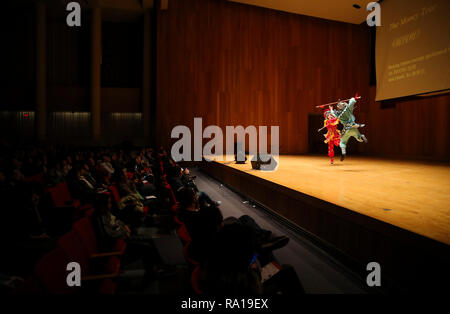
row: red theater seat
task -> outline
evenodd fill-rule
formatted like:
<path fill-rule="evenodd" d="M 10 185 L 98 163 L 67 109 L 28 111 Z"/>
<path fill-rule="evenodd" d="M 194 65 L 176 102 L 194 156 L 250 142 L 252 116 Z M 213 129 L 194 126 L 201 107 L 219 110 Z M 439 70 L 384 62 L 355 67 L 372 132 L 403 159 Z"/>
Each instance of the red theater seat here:
<path fill-rule="evenodd" d="M 117 206 L 119 204 L 121 199 L 117 186 L 113 185 L 112 186 L 111 184 L 110 189 L 113 195 L 114 200 L 116 203 Z"/>
<path fill-rule="evenodd" d="M 200 266 L 197 266 L 192 272 L 190 281 L 193 289 L 196 294 L 203 294 L 202 290 L 200 289 L 201 271 L 201 270 Z"/>
<path fill-rule="evenodd" d="M 65 254 L 67 258 L 71 261 L 79 263 L 81 268 L 83 271 L 82 279 L 93 278 L 97 276 L 102 276 L 102 278 L 109 277 L 114 277 L 118 275 L 120 270 L 120 261 L 118 258 L 114 258 L 110 256 L 104 256 L 106 259 L 92 259 L 93 256 L 88 254 L 88 250 L 83 244 L 79 235 L 76 231 L 70 231 L 70 232 L 61 237 L 58 242 L 58 246 Z"/>
<path fill-rule="evenodd" d="M 73 225 L 73 230 L 77 232 L 84 246 L 86 247 L 88 255 L 91 258 L 111 256 L 116 256 L 120 257 L 124 254 L 126 247 L 126 242 L 122 239 L 118 239 L 115 244 L 114 250 L 110 252 L 98 252 L 98 246 L 96 236 L 90 220 L 87 216 L 77 221 Z"/>
<path fill-rule="evenodd" d="M 70 261 L 66 256 L 62 250 L 57 248 L 46 255 L 37 263 L 35 270 L 35 275 L 36 277 L 42 285 L 44 293 L 57 294 L 71 294 L 76 293 L 77 287 L 68 287 L 66 280 L 68 273 L 66 269 L 67 265 Z"/>
<path fill-rule="evenodd" d="M 181 241 L 185 244 L 191 241 L 191 238 L 189 233 L 185 225 L 182 223 L 180 227 L 178 228 L 177 233 Z"/>
<path fill-rule="evenodd" d="M 183 226 L 183 222 L 180 221 L 177 215 L 175 215 L 174 218 L 175 223 L 176 223 L 181 226 L 182 224 Z"/>
<path fill-rule="evenodd" d="M 81 205 L 80 201 L 76 199 L 73 199 L 71 195 L 66 182 L 62 182 L 53 187 L 48 188 L 53 204 L 55 208 L 73 208 L 73 219 L 77 219 L 80 217 L 86 216 L 85 212 L 93 209 L 92 205 L 90 204 Z"/>

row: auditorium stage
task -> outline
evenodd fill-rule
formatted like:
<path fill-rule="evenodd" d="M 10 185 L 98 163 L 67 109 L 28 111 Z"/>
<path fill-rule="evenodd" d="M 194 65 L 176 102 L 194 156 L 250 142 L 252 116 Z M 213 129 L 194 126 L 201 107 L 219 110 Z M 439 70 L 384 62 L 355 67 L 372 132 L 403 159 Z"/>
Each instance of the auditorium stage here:
<path fill-rule="evenodd" d="M 337 159 L 332 166 L 327 156 L 303 156 L 281 155 L 278 168 L 275 172 L 265 172 L 252 169 L 250 161 L 245 164 L 236 164 L 232 161 L 223 161 L 201 162 L 203 171 L 239 192 L 292 222 L 309 233 L 364 264 L 372 260 L 384 262 L 391 273 L 395 273 L 401 265 L 403 256 L 418 262 L 417 267 L 425 263 L 423 259 L 435 256 L 448 262 L 450 238 L 450 165 L 426 162 L 382 159 L 350 156 L 343 162 Z"/>
<path fill-rule="evenodd" d="M 450 165 L 419 162 L 379 159 L 349 156 L 344 162 L 340 162 L 338 157 L 334 165 L 330 165 L 328 157 L 316 156 L 290 156 L 284 155 L 279 157 L 279 168 L 273 172 L 265 172 L 252 169 L 250 162 L 243 164 L 235 164 L 234 162 L 218 161 L 222 164 L 283 186 L 362 214 L 445 243 L 450 245 Z"/>

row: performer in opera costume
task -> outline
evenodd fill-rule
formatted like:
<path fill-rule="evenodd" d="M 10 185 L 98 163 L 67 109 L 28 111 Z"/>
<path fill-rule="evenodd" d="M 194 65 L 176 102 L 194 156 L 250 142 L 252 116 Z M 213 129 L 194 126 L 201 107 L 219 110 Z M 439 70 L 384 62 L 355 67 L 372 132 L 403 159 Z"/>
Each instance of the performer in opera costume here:
<path fill-rule="evenodd" d="M 354 107 L 356 103 L 356 99 L 360 99 L 356 93 L 355 97 L 351 98 L 347 104 L 345 101 L 340 101 L 337 105 L 337 110 L 331 110 L 334 116 L 336 116 L 340 121 L 343 126 L 343 128 L 339 146 L 340 146 L 342 154 L 341 155 L 341 161 L 345 160 L 346 152 L 346 148 L 348 140 L 353 137 L 360 142 L 364 142 L 367 143 L 367 139 L 364 134 L 359 133 L 359 128 L 364 126 L 364 124 L 357 124 L 355 121 L 355 117 L 353 114 Z"/>
<path fill-rule="evenodd" d="M 339 123 L 339 119 L 332 113 L 332 109 L 331 108 L 324 111 L 324 128 L 327 127 L 327 133 L 323 136 L 326 138 L 324 142 L 328 144 L 328 155 L 331 159 L 331 165 L 334 161 L 334 146 L 338 146 L 340 144 L 341 134 L 337 127 Z"/>

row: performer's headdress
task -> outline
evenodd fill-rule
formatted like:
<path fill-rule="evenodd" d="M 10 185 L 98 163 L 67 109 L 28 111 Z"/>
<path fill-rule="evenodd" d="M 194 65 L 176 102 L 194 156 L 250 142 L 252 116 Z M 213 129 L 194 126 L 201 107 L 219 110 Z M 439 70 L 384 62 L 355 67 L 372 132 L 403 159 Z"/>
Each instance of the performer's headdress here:
<path fill-rule="evenodd" d="M 347 103 L 343 101 L 338 101 L 340 102 L 336 105 L 339 107 L 341 106 L 345 107 L 347 104 Z"/>
<path fill-rule="evenodd" d="M 327 117 L 328 114 L 332 114 L 333 116 L 333 112 L 329 109 L 326 109 L 324 112 L 324 118 L 328 118 Z"/>

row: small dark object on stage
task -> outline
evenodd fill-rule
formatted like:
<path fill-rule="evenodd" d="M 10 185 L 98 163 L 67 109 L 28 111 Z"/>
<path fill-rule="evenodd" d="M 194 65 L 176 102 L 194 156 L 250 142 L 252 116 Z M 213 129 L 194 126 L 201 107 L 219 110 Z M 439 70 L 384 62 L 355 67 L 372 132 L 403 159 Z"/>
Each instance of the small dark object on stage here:
<path fill-rule="evenodd" d="M 270 155 L 257 154 L 251 159 L 252 169 L 253 169 L 265 171 L 270 171 L 275 169 L 277 165 L 277 161 Z"/>

